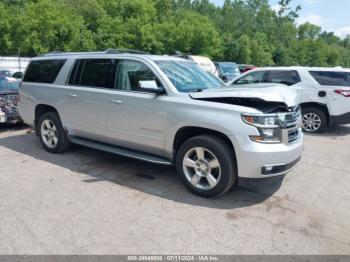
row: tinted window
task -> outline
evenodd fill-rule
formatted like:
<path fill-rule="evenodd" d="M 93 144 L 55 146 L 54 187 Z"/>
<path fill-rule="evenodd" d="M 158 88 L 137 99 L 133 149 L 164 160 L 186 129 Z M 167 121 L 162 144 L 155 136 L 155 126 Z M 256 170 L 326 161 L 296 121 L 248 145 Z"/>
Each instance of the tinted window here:
<path fill-rule="evenodd" d="M 274 71 L 269 71 L 267 75 L 267 83 L 271 83 L 282 84 L 290 86 L 295 84 L 301 81 L 299 75 L 296 71 L 287 71 L 278 70 Z"/>
<path fill-rule="evenodd" d="M 236 84 L 250 84 L 259 83 L 263 83 L 265 82 L 264 78 L 266 71 L 255 71 L 257 72 L 252 72 L 240 78 L 233 83 Z"/>
<path fill-rule="evenodd" d="M 350 86 L 350 72 L 336 72 L 318 71 L 310 71 L 310 73 L 315 80 L 321 85 L 336 86 Z"/>
<path fill-rule="evenodd" d="M 78 85 L 87 86 L 105 88 L 113 88 L 115 69 L 114 60 L 108 59 L 85 59 L 83 65 L 81 60 L 81 64 L 78 68 L 76 77 L 78 77 L 80 69 L 82 69 L 80 80 L 80 84 Z"/>
<path fill-rule="evenodd" d="M 154 74 L 149 67 L 142 63 L 136 61 L 126 60 L 122 60 L 118 62 L 116 82 L 116 88 L 121 90 L 132 91 L 140 91 L 145 92 L 140 89 L 139 81 L 151 81 L 153 80 L 157 82 L 158 86 L 160 86 L 160 83 L 157 78 Z"/>
<path fill-rule="evenodd" d="M 48 83 L 53 83 L 65 62 L 66 60 L 61 59 L 59 60 L 50 60 L 32 61 L 29 66 L 25 74 L 23 81 L 26 82 Z"/>
<path fill-rule="evenodd" d="M 73 69 L 72 69 L 68 83 L 70 85 L 80 85 L 80 80 L 81 76 L 82 68 L 84 64 L 84 60 L 77 60 L 74 65 Z"/>

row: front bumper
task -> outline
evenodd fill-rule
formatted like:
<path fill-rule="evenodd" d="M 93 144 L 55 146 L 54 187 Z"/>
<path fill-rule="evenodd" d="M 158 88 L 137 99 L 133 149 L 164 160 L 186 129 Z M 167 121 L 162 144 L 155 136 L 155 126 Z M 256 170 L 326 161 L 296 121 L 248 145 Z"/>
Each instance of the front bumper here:
<path fill-rule="evenodd" d="M 282 143 L 280 144 L 264 144 L 251 141 L 248 136 L 234 136 L 230 137 L 235 149 L 237 162 L 238 174 L 239 177 L 252 178 L 258 178 L 271 177 L 285 174 L 294 168 L 301 158 L 303 150 L 303 136 L 302 133 L 300 138 L 292 143 L 287 145 Z"/>
<path fill-rule="evenodd" d="M 2 112 L 0 112 L 0 124 L 7 124 L 14 123 L 18 123 L 22 121 L 18 113 L 9 114 Z"/>

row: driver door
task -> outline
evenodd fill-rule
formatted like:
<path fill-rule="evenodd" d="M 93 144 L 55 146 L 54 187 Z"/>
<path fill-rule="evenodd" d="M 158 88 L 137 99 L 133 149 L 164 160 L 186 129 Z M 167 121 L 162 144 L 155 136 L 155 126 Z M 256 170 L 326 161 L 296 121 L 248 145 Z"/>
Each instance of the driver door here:
<path fill-rule="evenodd" d="M 140 61 L 123 59 L 118 61 L 116 74 L 115 89 L 111 94 L 107 114 L 107 135 L 112 143 L 125 147 L 160 155 L 164 154 L 166 128 L 167 118 L 166 103 L 164 100 L 165 96 L 143 91 L 140 87 L 139 81 L 156 81 L 158 85 L 161 85 L 154 72 L 147 65 Z"/>

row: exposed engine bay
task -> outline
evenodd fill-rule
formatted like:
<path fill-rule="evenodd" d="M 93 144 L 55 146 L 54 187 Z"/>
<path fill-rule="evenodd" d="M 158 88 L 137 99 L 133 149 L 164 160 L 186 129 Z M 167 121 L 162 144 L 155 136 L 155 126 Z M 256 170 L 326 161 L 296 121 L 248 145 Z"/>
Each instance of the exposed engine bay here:
<path fill-rule="evenodd" d="M 14 123 L 19 122 L 21 121 L 18 110 L 18 94 L 1 94 L 0 97 L 0 123 Z"/>
<path fill-rule="evenodd" d="M 6 113 L 10 114 L 14 114 L 18 113 L 18 108 L 17 110 L 18 102 L 18 95 L 16 94 L 11 94 L 7 95 L 0 95 L 0 111 Z"/>
<path fill-rule="evenodd" d="M 277 102 L 267 101 L 257 98 L 245 98 L 237 97 L 239 98 L 231 97 L 216 97 L 214 98 L 198 98 L 195 100 L 200 100 L 204 101 L 222 103 L 229 104 L 254 108 L 262 112 L 267 114 L 272 113 L 280 113 L 289 112 L 289 108 L 285 103 L 281 102 Z"/>

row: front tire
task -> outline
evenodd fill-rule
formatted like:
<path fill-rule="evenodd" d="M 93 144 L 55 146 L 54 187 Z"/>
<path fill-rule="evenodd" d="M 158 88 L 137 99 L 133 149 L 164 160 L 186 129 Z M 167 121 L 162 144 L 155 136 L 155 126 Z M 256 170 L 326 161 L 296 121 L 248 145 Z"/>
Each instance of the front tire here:
<path fill-rule="evenodd" d="M 65 132 L 59 117 L 57 113 L 53 112 L 47 112 L 42 115 L 39 119 L 37 127 L 38 129 L 38 134 L 42 145 L 48 152 L 58 154 L 56 153 L 61 153 L 68 150 L 71 145 Z"/>
<path fill-rule="evenodd" d="M 304 132 L 309 133 L 322 133 L 326 130 L 327 126 L 327 117 L 325 113 L 321 110 L 317 108 L 313 108 L 309 107 L 311 108 L 306 108 L 302 109 L 302 127 Z"/>
<path fill-rule="evenodd" d="M 200 135 L 187 140 L 179 149 L 176 156 L 176 168 L 178 173 L 186 187 L 192 192 L 198 195 L 209 198 L 220 197 L 230 190 L 237 180 L 237 171 L 235 157 L 233 150 L 225 141 L 218 137 L 210 135 Z"/>

